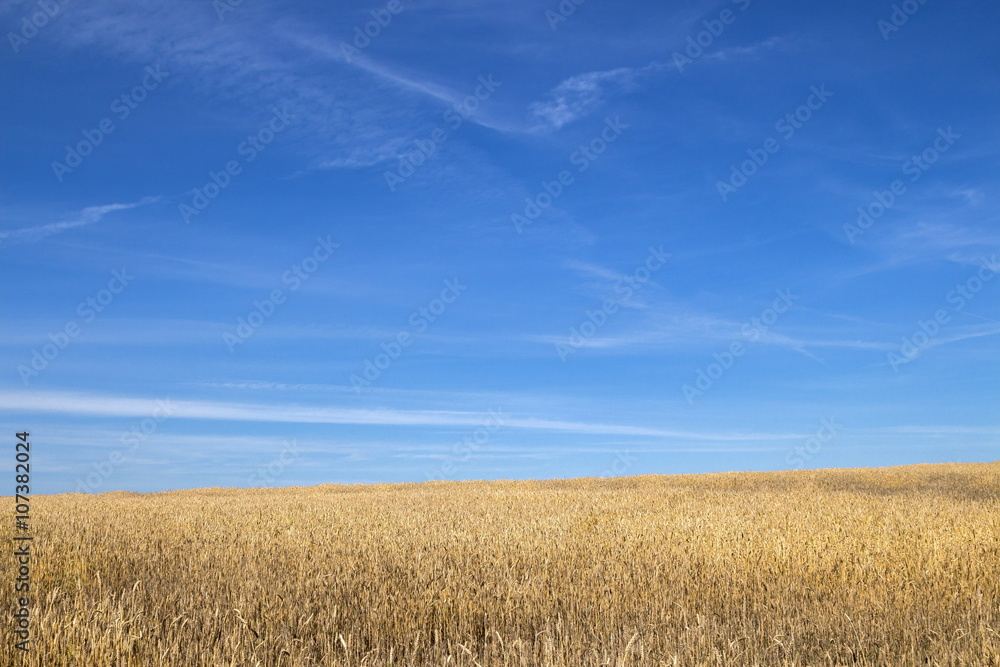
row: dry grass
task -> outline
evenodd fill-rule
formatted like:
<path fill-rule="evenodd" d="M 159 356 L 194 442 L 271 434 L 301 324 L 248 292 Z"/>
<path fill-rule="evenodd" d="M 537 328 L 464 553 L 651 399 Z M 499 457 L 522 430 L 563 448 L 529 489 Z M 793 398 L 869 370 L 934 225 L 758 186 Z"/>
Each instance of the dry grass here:
<path fill-rule="evenodd" d="M 37 497 L 33 505 L 36 545 L 33 651 L 27 661 L 12 655 L 9 622 L 4 622 L 2 663 L 40 666 L 353 665 L 1000 665 L 1000 463 L 783 473 L 754 473 L 533 482 L 449 483 L 244 490 L 213 489 L 144 495 L 120 493 Z M 4 520 L 0 536 L 8 545 L 12 530 Z"/>

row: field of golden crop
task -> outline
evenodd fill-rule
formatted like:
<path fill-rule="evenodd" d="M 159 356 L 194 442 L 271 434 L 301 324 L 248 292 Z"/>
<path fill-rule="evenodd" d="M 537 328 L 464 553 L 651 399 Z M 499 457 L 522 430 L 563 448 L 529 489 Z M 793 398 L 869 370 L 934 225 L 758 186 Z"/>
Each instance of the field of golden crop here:
<path fill-rule="evenodd" d="M 1000 665 L 1000 463 L 914 466 L 880 469 L 637 477 L 536 482 L 478 482 L 240 490 L 211 489 L 162 493 L 40 496 L 33 500 L 35 547 L 32 649 L 27 658 L 12 649 L 9 613 L 2 629 L 4 665 L 60 666 L 551 665 L 880 665 Z M 4 557 L 3 600 L 10 601 L 14 580 L 11 556 Z M 0 536 L 9 546 L 13 528 L 4 520 Z"/>

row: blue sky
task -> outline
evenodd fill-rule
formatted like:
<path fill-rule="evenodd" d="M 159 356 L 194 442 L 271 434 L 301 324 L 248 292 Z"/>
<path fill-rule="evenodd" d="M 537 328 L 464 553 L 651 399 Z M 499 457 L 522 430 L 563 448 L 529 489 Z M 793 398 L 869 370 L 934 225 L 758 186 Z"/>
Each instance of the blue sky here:
<path fill-rule="evenodd" d="M 2 0 L 0 243 L 4 321 L 0 336 L 0 423 L 7 432 L 31 431 L 35 492 L 574 476 L 866 466 L 997 459 L 1000 303 L 997 165 L 1000 48 L 994 36 L 1000 9 L 990 2 L 617 2 L 297 2 L 27 2 Z"/>

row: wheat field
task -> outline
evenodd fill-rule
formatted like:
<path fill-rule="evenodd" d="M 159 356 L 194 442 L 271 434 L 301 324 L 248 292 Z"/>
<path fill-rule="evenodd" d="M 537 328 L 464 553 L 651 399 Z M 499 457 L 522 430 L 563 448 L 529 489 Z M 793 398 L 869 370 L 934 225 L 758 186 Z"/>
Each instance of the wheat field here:
<path fill-rule="evenodd" d="M 873 469 L 663 476 L 549 481 L 448 482 L 269 489 L 204 489 L 161 493 L 39 496 L 33 500 L 34 547 L 31 651 L 14 651 L 9 613 L 3 629 L 3 665 L 61 666 L 582 665 L 1000 665 L 1000 463 L 928 465 Z M 0 536 L 9 545 L 14 529 L 5 521 Z M 9 556 L 3 588 L 13 590 Z"/>

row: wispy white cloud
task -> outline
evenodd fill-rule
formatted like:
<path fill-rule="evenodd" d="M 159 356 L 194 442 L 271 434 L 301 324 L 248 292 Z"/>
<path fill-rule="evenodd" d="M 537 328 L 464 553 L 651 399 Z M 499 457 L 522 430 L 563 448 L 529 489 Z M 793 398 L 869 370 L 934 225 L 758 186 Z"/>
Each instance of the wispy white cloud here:
<path fill-rule="evenodd" d="M 217 344 L 221 346 L 223 333 L 232 331 L 234 323 L 178 318 L 113 318 L 107 317 L 90 326 L 85 340 L 81 339 L 77 344 L 89 345 L 166 346 Z M 398 335 L 399 329 L 379 328 L 365 325 L 349 326 L 323 325 L 301 326 L 273 324 L 257 331 L 254 338 L 276 340 L 350 340 L 380 342 Z M 0 334 L 0 347 L 33 344 L 45 336 L 44 331 L 65 324 L 57 320 L 25 320 L 17 320 L 18 326 Z M 422 340 L 455 343 L 476 343 L 482 341 L 482 336 L 452 336 L 427 332 Z"/>
<path fill-rule="evenodd" d="M 899 425 L 895 426 L 871 427 L 856 430 L 860 433 L 884 434 L 921 435 L 927 436 L 948 437 L 959 435 L 967 435 L 1000 436 L 1000 426 L 967 426 L 945 425 Z"/>
<path fill-rule="evenodd" d="M 545 100 L 532 103 L 529 107 L 530 115 L 546 127 L 556 130 L 592 112 L 611 96 L 638 90 L 641 77 L 664 70 L 673 70 L 673 65 L 654 61 L 642 68 L 624 67 L 601 71 L 593 71 L 571 76 L 560 83 L 547 94 Z M 791 48 L 793 42 L 787 38 L 776 36 L 754 44 L 720 50 L 701 56 L 705 60 L 720 62 L 757 57 L 764 53 Z"/>
<path fill-rule="evenodd" d="M 373 409 L 275 404 L 258 404 L 166 399 L 160 402 L 140 398 L 56 391 L 0 391 L 0 412 L 33 412 L 56 414 L 145 418 L 151 416 L 157 410 L 173 419 L 284 423 L 430 427 L 479 427 L 484 419 L 482 412 L 442 410 L 402 410 L 382 408 Z M 663 438 L 702 441 L 749 441 L 802 438 L 804 434 L 744 433 L 721 433 L 672 430 L 667 428 L 548 419 L 528 416 L 511 416 L 504 419 L 504 428 L 586 435 L 610 435 Z"/>
<path fill-rule="evenodd" d="M 147 197 L 138 201 L 129 203 L 116 203 L 105 205 L 87 207 L 70 216 L 66 220 L 20 228 L 4 233 L 0 233 L 0 242 L 7 243 L 29 243 L 38 241 L 46 237 L 72 229 L 96 223 L 112 212 L 131 209 L 157 201 L 159 197 Z"/>
<path fill-rule="evenodd" d="M 399 103 L 383 88 L 360 78 L 361 70 L 338 62 L 333 73 L 328 65 L 317 66 L 315 54 L 288 48 L 288 41 L 282 37 L 293 20 L 267 6 L 245 3 L 219 21 L 211 3 L 147 3 L 140 12 L 123 0 L 108 0 L 94 4 L 73 5 L 73 25 L 54 23 L 48 34 L 68 48 L 99 48 L 140 65 L 161 61 L 171 73 L 171 81 L 211 94 L 217 109 L 210 109 L 207 117 L 224 114 L 224 107 L 235 102 L 245 108 L 239 115 L 250 128 L 274 104 L 286 105 L 295 118 L 288 135 L 299 137 L 301 150 L 314 154 L 316 163 L 347 166 L 371 165 L 388 157 L 401 136 L 412 134 L 417 120 L 401 112 Z M 309 27 L 293 26 L 300 31 Z"/>
<path fill-rule="evenodd" d="M 790 347 L 799 351 L 804 351 L 810 348 L 833 348 L 870 351 L 885 351 L 894 349 L 894 345 L 877 341 L 870 341 L 848 338 L 841 339 L 823 338 L 798 338 L 768 331 L 763 333 L 760 337 L 760 342 L 767 344 Z"/>
<path fill-rule="evenodd" d="M 931 339 L 923 346 L 910 353 L 907 358 L 910 362 L 926 354 L 931 350 L 935 348 L 967 340 L 996 335 L 1000 333 L 1000 321 L 994 324 L 973 327 L 969 330 L 960 331 L 949 336 L 938 336 Z M 898 353 L 900 349 L 900 344 L 891 345 L 891 350 Z M 887 366 L 892 363 L 887 361 L 881 366 Z"/>
<path fill-rule="evenodd" d="M 946 221 L 938 222 L 919 221 L 909 226 L 897 226 L 895 233 L 888 242 L 890 251 L 907 258 L 920 259 L 931 258 L 938 259 L 942 258 L 962 264 L 980 264 L 988 252 L 995 254 L 1000 245 L 1000 235 L 992 229 Z"/>
<path fill-rule="evenodd" d="M 634 277 L 600 265 L 574 260 L 564 262 L 565 267 L 587 278 L 580 286 L 581 292 L 602 301 L 610 298 L 616 300 L 620 307 L 639 310 L 649 309 L 647 298 L 655 294 L 659 296 L 662 291 L 655 280 L 655 276 L 650 280 L 642 284 L 636 283 Z"/>
<path fill-rule="evenodd" d="M 305 50 L 370 75 L 380 82 L 400 91 L 416 94 L 448 107 L 460 106 L 479 84 L 478 80 L 469 82 L 470 91 L 464 92 L 432 80 L 429 76 L 404 71 L 364 54 L 357 54 L 348 59 L 338 45 L 322 35 L 310 34 L 301 25 L 281 33 L 290 41 Z M 463 121 L 504 132 L 522 132 L 525 128 L 496 119 L 478 107 L 475 112 L 463 117 Z M 370 166 L 373 156 L 369 155 L 364 157 L 354 156 L 341 157 L 325 162 L 320 166 L 335 167 L 356 167 Z M 382 152 L 385 159 L 398 156 L 398 150 L 392 150 L 387 145 Z M 396 149 L 401 148 L 403 142 L 396 143 Z M 504 82 L 498 81 L 499 87 Z"/>
<path fill-rule="evenodd" d="M 573 341 L 575 347 L 612 352 L 644 353 L 653 350 L 674 350 L 717 345 L 726 345 L 734 341 L 749 342 L 743 332 L 744 323 L 722 317 L 692 312 L 679 302 L 650 308 L 648 317 L 640 321 L 633 321 L 625 331 L 619 329 L 613 333 L 602 333 L 587 339 Z M 757 337 L 750 343 L 789 348 L 817 361 L 822 361 L 812 350 L 818 349 L 839 349 L 865 351 L 891 351 L 898 346 L 891 343 L 854 338 L 808 337 L 786 335 L 769 330 L 757 333 Z M 525 340 L 550 345 L 567 343 L 567 334 L 526 335 Z"/>
<path fill-rule="evenodd" d="M 985 194 L 983 189 L 974 187 L 963 187 L 955 189 L 954 195 L 963 198 L 968 205 L 977 206 L 983 202 L 985 198 Z"/>
<path fill-rule="evenodd" d="M 528 110 L 535 119 L 556 130 L 589 113 L 601 104 L 609 94 L 635 90 L 637 86 L 636 80 L 639 75 L 660 65 L 652 65 L 639 69 L 626 67 L 603 71 L 595 71 L 573 76 L 563 81 L 548 93 L 546 100 L 532 103 Z"/>
<path fill-rule="evenodd" d="M 337 43 L 323 36 L 312 33 L 302 26 L 287 27 L 281 31 L 282 36 L 301 48 L 334 61 L 355 67 L 397 87 L 427 96 L 448 104 L 459 102 L 460 96 L 458 92 L 447 87 L 430 81 L 422 81 L 405 75 L 389 66 L 379 63 L 367 56 L 359 54 L 348 59 Z"/>
<path fill-rule="evenodd" d="M 705 54 L 702 59 L 708 61 L 724 62 L 732 60 L 753 58 L 769 52 L 790 48 L 791 42 L 786 38 L 775 36 L 763 41 L 748 45 L 727 48 Z"/>
<path fill-rule="evenodd" d="M 843 270 L 837 277 L 827 276 L 827 280 L 848 280 L 924 265 L 946 262 L 979 267 L 984 261 L 994 262 L 1000 248 L 1000 235 L 995 228 L 1000 219 L 995 216 L 984 219 L 980 213 L 971 210 L 975 205 L 955 206 L 954 197 L 965 197 L 950 189 L 947 201 L 915 207 L 905 218 L 875 227 L 864 238 L 863 242 L 875 255 L 872 261 Z"/>
<path fill-rule="evenodd" d="M 569 260 L 564 263 L 566 267 L 584 274 L 608 281 L 617 281 L 624 280 L 626 276 L 608 268 L 591 263 L 574 260 Z"/>

